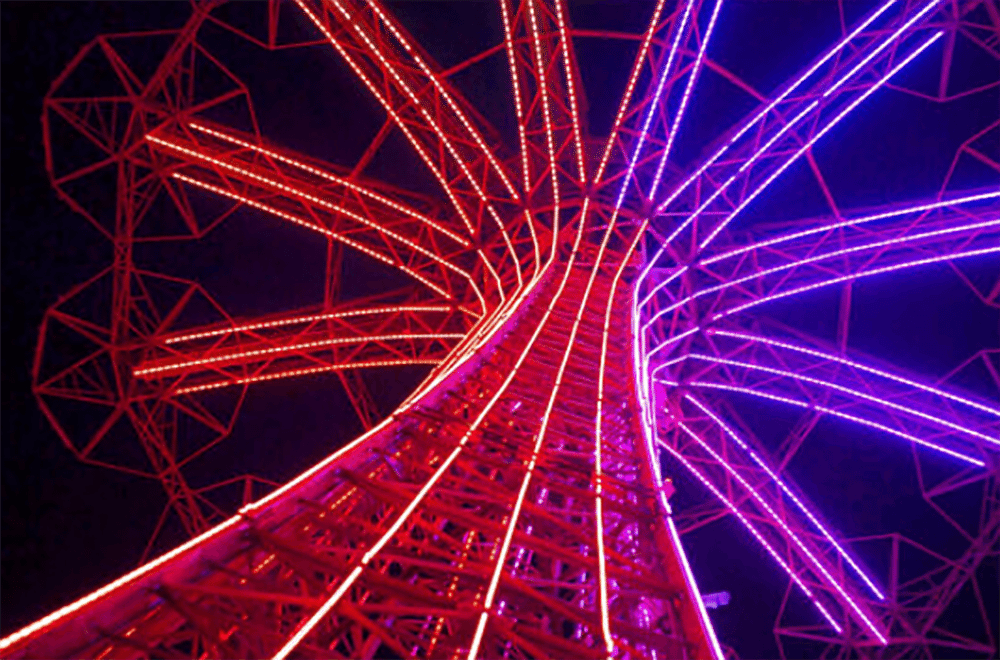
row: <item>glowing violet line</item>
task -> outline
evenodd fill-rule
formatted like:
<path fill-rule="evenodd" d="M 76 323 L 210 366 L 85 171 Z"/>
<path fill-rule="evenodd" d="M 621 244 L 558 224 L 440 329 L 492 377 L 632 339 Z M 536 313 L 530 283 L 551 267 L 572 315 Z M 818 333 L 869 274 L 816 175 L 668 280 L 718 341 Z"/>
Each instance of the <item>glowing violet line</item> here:
<path fill-rule="evenodd" d="M 700 594 L 698 586 L 688 561 L 672 518 L 672 510 L 663 489 L 663 479 L 659 462 L 659 456 L 654 445 L 655 413 L 649 399 L 649 386 L 650 380 L 647 371 L 648 363 L 640 359 L 641 343 L 644 347 L 644 336 L 638 332 L 638 308 L 635 304 L 633 292 L 633 303 L 630 308 L 632 332 L 632 354 L 635 391 L 639 400 L 640 412 L 640 425 L 646 450 L 648 463 L 659 499 L 666 514 L 668 528 L 673 545 L 680 558 L 689 590 L 695 599 L 701 623 L 709 638 L 710 649 L 713 654 L 713 660 L 723 660 L 724 656 Z M 645 228 L 645 223 L 630 248 L 633 249 Z M 605 326 L 610 322 L 610 301 L 606 314 Z M 831 621 L 835 628 L 838 626 Z"/>
<path fill-rule="evenodd" d="M 669 245 L 675 240 L 677 236 L 713 202 L 724 193 L 736 178 L 740 174 L 753 164 L 770 149 L 773 144 L 796 125 L 820 103 L 815 101 L 788 122 L 753 155 L 742 164 L 740 168 L 719 187 L 663 241 L 664 245 Z M 668 283 L 688 270 L 689 266 L 685 265 L 673 273 L 666 279 L 657 284 L 647 295 L 640 304 L 644 306 L 655 293 L 665 287 Z"/>
<path fill-rule="evenodd" d="M 1000 252 L 1000 247 L 994 247 L 936 256 L 904 263 L 833 278 L 764 297 L 715 314 L 709 321 L 715 321 L 748 308 L 774 300 L 816 289 L 841 282 L 927 264 L 956 259 Z"/>
<path fill-rule="evenodd" d="M 699 588 L 682 545 L 672 516 L 667 508 L 667 525 L 672 543 L 675 548 L 680 559 L 689 593 L 694 600 L 701 620 L 709 640 L 710 650 L 713 654 L 713 660 L 723 660 L 725 656 L 719 644 L 714 628 L 711 623 Z"/>
<path fill-rule="evenodd" d="M 701 265 L 707 265 L 760 248 L 844 227 L 862 224 L 878 220 L 896 217 L 906 214 L 938 209 L 939 208 L 1000 197 L 1000 191 L 979 194 L 913 206 L 861 217 L 853 218 L 838 222 L 777 237 L 756 243 L 702 260 Z"/>
<path fill-rule="evenodd" d="M 724 227 L 786 169 L 827 132 L 831 129 L 850 111 L 885 83 L 891 77 L 944 33 L 939 32 L 921 46 L 839 114 L 776 171 L 770 176 L 717 226 L 710 235 L 699 244 L 699 250 L 704 249 Z M 653 264 L 659 259 L 666 245 L 670 244 L 694 219 L 700 216 L 704 209 L 728 189 L 737 176 L 755 162 L 785 133 L 800 122 L 802 118 L 819 104 L 818 99 L 783 126 L 781 130 L 759 149 L 750 159 L 746 160 L 736 172 L 690 215 L 663 241 L 663 245 L 639 278 L 640 282 L 645 280 Z M 937 4 L 941 0 L 932 0 L 928 5 L 899 29 L 862 63 L 867 62 L 881 51 L 903 31 Z M 640 303 L 643 307 L 654 294 L 668 283 L 687 270 L 689 266 L 684 266 L 654 288 Z M 849 76 L 845 76 L 823 94 L 824 98 L 845 83 Z M 661 212 L 676 195 L 658 208 L 657 213 Z M 857 71 L 856 66 L 851 75 Z"/>
<path fill-rule="evenodd" d="M 650 374 L 651 377 L 655 377 L 658 372 L 670 366 L 684 361 L 688 359 L 688 355 L 685 354 L 665 362 L 660 363 L 656 367 Z M 668 384 L 678 385 L 679 383 L 671 381 L 662 380 L 662 377 L 659 381 Z"/>
<path fill-rule="evenodd" d="M 888 39 L 884 39 L 880 45 L 832 86 L 823 93 L 823 97 L 825 98 L 841 87 L 856 73 L 900 36 L 903 32 L 909 28 L 938 4 L 942 0 L 930 0 L 927 5 L 895 31 Z"/>
<path fill-rule="evenodd" d="M 680 123 L 683 117 L 694 86 L 699 76 L 705 54 L 721 8 L 722 0 L 717 0 L 716 4 L 711 15 L 700 47 L 690 74 L 676 114 L 668 136 L 667 141 L 659 162 L 651 189 L 647 199 L 652 200 L 658 187 L 670 152 L 677 134 Z M 675 41 L 674 49 L 678 48 Z M 683 32 L 684 25 L 680 28 Z"/>
<path fill-rule="evenodd" d="M 812 591 L 791 568 L 788 564 L 780 555 L 763 537 L 753 524 L 706 478 L 679 452 L 663 440 L 659 440 L 658 444 L 669 452 L 679 461 L 715 495 L 743 524 L 809 598 L 836 632 L 842 634 L 842 628 L 818 600 Z M 677 425 L 694 438 L 696 436 L 683 423 L 678 421 Z"/>
<path fill-rule="evenodd" d="M 762 109 L 731 138 L 723 145 L 667 198 L 656 210 L 653 215 L 659 215 L 700 176 L 724 154 L 729 148 L 819 69 L 842 50 L 859 34 L 876 20 L 891 6 L 898 0 L 888 0 L 850 33 L 842 39 L 811 67 L 801 75 L 780 94 Z M 667 246 L 665 242 L 643 271 L 636 282 L 642 283 Z"/>
<path fill-rule="evenodd" d="M 748 275 L 726 281 L 720 284 L 705 288 L 657 312 L 643 326 L 643 331 L 666 314 L 697 298 L 730 288 L 746 282 L 779 272 L 833 257 L 884 247 L 918 241 L 923 239 L 977 229 L 981 229 L 1000 225 L 1000 218 L 965 225 L 950 226 L 945 228 L 858 245 L 838 250 L 813 255 L 770 268 L 754 272 Z"/>
<path fill-rule="evenodd" d="M 660 364 L 650 372 L 649 368 L 652 361 L 652 356 L 667 346 L 688 336 L 700 330 L 700 326 L 697 326 L 681 333 L 662 342 L 646 353 L 644 363 L 644 373 L 648 374 L 647 378 L 653 376 L 662 369 L 673 364 L 686 360 L 688 356 L 687 353 L 667 362 Z M 645 327 L 643 327 L 643 337 L 645 340 Z"/>
<path fill-rule="evenodd" d="M 885 596 L 876 586 L 873 581 L 819 521 L 760 456 L 751 448 L 724 422 L 706 406 L 689 394 L 685 394 L 685 398 L 694 404 L 717 423 L 721 429 L 743 449 L 771 478 L 831 544 L 864 582 L 879 600 L 884 600 Z"/>
<path fill-rule="evenodd" d="M 666 519 L 672 542 L 681 560 L 688 588 L 695 599 L 702 625 L 709 637 L 710 648 L 714 655 L 712 660 L 723 660 L 724 656 L 719 645 L 715 632 L 708 615 L 672 518 L 672 510 L 663 491 L 663 480 L 658 456 L 653 439 L 655 426 L 655 422 L 652 418 L 653 410 L 649 402 L 646 384 L 650 382 L 645 373 L 640 370 L 639 349 L 637 329 L 637 308 L 633 305 L 631 310 L 633 331 L 632 335 L 634 370 L 636 380 L 635 385 L 640 405 L 640 421 L 649 464 L 658 496 L 666 514 Z M 837 624 L 823 611 L 832 625 L 837 629 Z M 781 559 L 775 554 L 774 556 L 781 564 Z M 755 536 L 760 537 L 751 529 Z M 803 590 L 809 590 L 803 585 Z"/>
<path fill-rule="evenodd" d="M 836 410 L 822 406 L 768 393 L 750 388 L 720 384 L 703 381 L 694 381 L 685 383 L 692 387 L 702 387 L 736 392 L 773 400 L 807 409 L 813 409 L 817 411 L 846 419 L 896 436 L 951 456 L 981 468 L 985 466 L 985 462 L 967 455 L 936 445 L 930 442 L 881 424 Z"/>
<path fill-rule="evenodd" d="M 713 329 L 708 331 L 711 335 L 723 336 L 757 342 L 779 347 L 835 362 L 913 387 L 941 396 L 995 416 L 1000 417 L 1000 409 L 991 408 L 979 403 L 891 373 L 831 354 L 825 353 L 804 347 L 773 339 L 744 333 Z"/>
<path fill-rule="evenodd" d="M 789 159 L 766 179 L 731 212 L 698 246 L 698 250 L 703 250 L 734 217 L 739 213 L 790 166 L 794 163 L 821 138 L 833 128 L 856 107 L 884 85 L 887 81 L 919 55 L 943 35 L 945 31 L 939 31 L 923 43 L 845 108 L 821 130 L 811 138 Z M 933 0 L 934 4 L 940 0 Z"/>
<path fill-rule="evenodd" d="M 706 265 L 762 247 L 817 233 L 828 231 L 841 227 L 854 225 L 881 219 L 973 201 L 1000 197 L 1000 192 L 993 192 L 916 206 L 848 220 L 767 240 L 735 250 L 701 261 L 700 265 Z M 690 266 L 685 265 L 657 284 L 643 299 L 639 304 L 644 307 L 654 295 L 668 284 L 688 270 Z M 962 227 L 937 230 L 938 234 L 950 233 L 961 230 L 993 225 L 997 222 L 987 222 Z M 935 234 L 930 233 L 890 240 L 883 243 L 868 244 L 868 247 L 922 238 Z M 809 260 L 864 249 L 865 245 L 839 252 L 826 254 Z M 708 203 L 715 199 L 714 195 L 694 213 L 698 215 Z M 714 289 L 719 289 L 738 282 L 729 282 Z M 752 161 L 748 161 L 740 168 L 741 172 Z M 674 232 L 666 242 L 670 242 L 678 232 Z M 799 118 L 794 118 L 788 125 L 794 124 Z M 730 184 L 731 178 L 722 188 Z M 643 326 L 648 327 L 652 320 Z M 770 143 L 763 148 L 768 149 Z"/>
<path fill-rule="evenodd" d="M 984 440 L 1000 447 L 1000 440 L 974 430 L 968 429 L 960 425 L 911 408 L 828 381 L 781 369 L 708 355 L 692 353 L 685 356 L 691 359 L 706 361 L 714 363 L 754 370 L 810 383 L 834 390 L 890 408 L 925 420 L 931 423 L 946 427 L 963 434 Z"/>
<path fill-rule="evenodd" d="M 653 99 L 649 106 L 640 134 L 639 140 L 628 166 L 616 201 L 614 215 L 616 216 L 621 207 L 625 195 L 628 189 L 629 183 L 645 143 L 650 125 L 654 116 L 667 79 L 670 73 L 673 61 L 695 0 L 688 0 L 684 12 L 680 26 L 676 35 L 666 62 L 663 67 Z M 709 30 L 722 3 L 722 0 L 716 0 L 716 4 Z"/>
<path fill-rule="evenodd" d="M 855 601 L 847 594 L 842 585 L 837 582 L 829 572 L 777 514 L 757 492 L 733 467 L 720 456 L 699 436 L 682 423 L 678 423 L 680 427 L 698 443 L 716 462 L 721 464 L 732 477 L 736 479 L 758 504 L 764 508 L 770 516 L 786 533 L 819 571 L 828 582 L 830 586 L 846 600 L 849 606 L 862 621 L 872 634 L 885 646 L 888 642 L 884 635 L 876 628 L 874 624 Z"/>

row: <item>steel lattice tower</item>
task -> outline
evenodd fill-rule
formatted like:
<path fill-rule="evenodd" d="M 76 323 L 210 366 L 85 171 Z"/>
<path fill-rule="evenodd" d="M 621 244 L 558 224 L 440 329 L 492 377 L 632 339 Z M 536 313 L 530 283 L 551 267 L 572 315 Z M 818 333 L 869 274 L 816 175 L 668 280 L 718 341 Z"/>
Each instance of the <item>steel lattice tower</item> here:
<path fill-rule="evenodd" d="M 1000 191 L 944 185 L 933 199 L 803 221 L 748 242 L 730 232 L 730 222 L 859 106 L 926 54 L 944 49 L 942 99 L 957 34 L 997 51 L 1000 13 L 990 1 L 887 0 L 843 28 L 841 36 L 685 168 L 673 163 L 672 150 L 703 70 L 728 75 L 707 56 L 723 0 L 658 1 L 652 10 L 608 138 L 589 136 L 573 38 L 603 35 L 574 29 L 560 0 L 498 1 L 510 87 L 518 143 L 512 151 L 385 7 L 374 0 L 268 0 L 264 24 L 250 30 L 221 2 L 194 3 L 191 19 L 179 30 L 98 38 L 55 80 L 43 113 L 48 168 L 58 193 L 115 244 L 113 264 L 59 300 L 45 318 L 34 369 L 36 395 L 50 420 L 80 459 L 102 463 L 95 448 L 121 423 L 131 426 L 191 541 L 1 641 L 4 657 L 525 657 L 723 657 L 682 547 L 660 461 L 685 469 L 716 497 L 716 509 L 695 512 L 693 527 L 726 513 L 740 521 L 817 609 L 813 625 L 776 624 L 776 634 L 826 646 L 827 653 L 887 657 L 931 657 L 933 645 L 988 655 L 996 641 L 989 623 L 982 639 L 945 634 L 939 619 L 964 585 L 972 584 L 983 610 L 976 568 L 998 552 L 1000 415 L 997 405 L 863 361 L 839 348 L 803 338 L 744 310 L 826 286 L 844 286 L 849 319 L 851 282 L 885 272 L 1000 253 Z M 823 415 L 845 419 L 958 461 L 960 469 L 928 490 L 979 485 L 983 505 L 966 553 L 918 576 L 880 585 L 786 474 L 787 462 Z M 227 517 L 185 475 L 185 465 L 228 434 L 247 387 L 259 381 L 336 372 L 369 431 L 298 477 Z M 272 143 L 259 130 L 248 90 L 204 44 L 214 29 L 269 49 L 331 48 L 385 113 L 385 124 L 354 169 L 340 168 Z M 240 209 L 320 234 L 329 246 L 325 300 L 320 307 L 254 319 L 233 319 L 197 284 L 140 268 L 134 253 L 147 241 L 202 236 Z M 721 394 L 758 396 L 808 411 L 775 456 L 739 423 Z M 442 189 L 438 199 L 366 178 L 364 168 L 391 132 L 403 137 Z M 344 248 L 403 273 L 413 284 L 367 298 L 337 302 Z M 358 371 L 417 364 L 435 367 L 416 392 L 382 421 Z M 103 406 L 107 419 L 81 441 L 59 415 L 59 399 Z M 73 90 L 73 75 L 95 59 L 102 62 L 115 91 L 84 98 Z M 165 43 L 157 68 L 142 74 L 129 63 L 129 44 L 142 39 Z M 93 349 L 52 367 L 53 338 L 68 331 Z M 94 208 L 85 192 L 101 176 L 118 190 L 114 209 Z M 60 141 L 70 132 L 88 143 L 70 167 L 60 164 Z M 103 321 L 80 311 L 96 290 L 106 293 Z M 980 296 L 987 305 L 1000 306 L 1000 285 Z"/>

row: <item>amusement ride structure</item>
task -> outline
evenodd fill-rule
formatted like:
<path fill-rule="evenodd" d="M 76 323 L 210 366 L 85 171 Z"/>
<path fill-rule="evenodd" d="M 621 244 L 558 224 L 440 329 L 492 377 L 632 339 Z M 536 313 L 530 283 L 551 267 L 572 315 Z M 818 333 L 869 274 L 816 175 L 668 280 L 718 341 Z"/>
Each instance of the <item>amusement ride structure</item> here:
<path fill-rule="evenodd" d="M 719 658 L 732 653 L 717 638 L 682 545 L 681 534 L 727 517 L 790 581 L 773 629 L 782 655 L 890 658 L 996 656 L 998 588 L 981 571 L 1000 556 L 1000 351 L 986 348 L 943 377 L 914 375 L 856 352 L 848 344 L 855 281 L 946 265 L 992 310 L 1000 309 L 1000 279 L 967 275 L 964 264 L 1000 261 L 1000 117 L 969 127 L 941 186 L 912 201 L 842 211 L 815 156 L 884 90 L 940 104 L 996 96 L 1000 87 L 1000 8 L 990 0 L 882 0 L 862 9 L 844 0 L 828 3 L 841 20 L 835 36 L 784 83 L 761 93 L 711 58 L 713 39 L 726 15 L 726 0 L 641 3 L 645 28 L 635 33 L 575 27 L 564 0 L 497 0 L 499 44 L 445 69 L 378 0 L 270 0 L 258 3 L 195 2 L 182 29 L 98 37 L 54 81 L 43 111 L 47 166 L 57 193 L 114 244 L 112 264 L 58 300 L 44 318 L 33 374 L 38 401 L 67 446 L 86 462 L 112 464 L 101 446 L 130 428 L 147 466 L 111 466 L 162 481 L 169 502 L 160 522 L 175 515 L 192 540 L 0 641 L 0 655 L 13 658 L 431 657 L 436 658 Z M 229 434 L 245 392 L 257 382 L 336 373 L 368 431 L 259 500 L 253 476 L 222 483 L 247 487 L 242 507 L 228 512 L 211 495 L 220 484 L 194 485 L 187 470 Z M 312 234 L 329 246 L 324 301 L 317 307 L 253 318 L 232 318 L 198 283 L 145 269 L 139 255 L 166 240 L 197 239 L 249 212 Z M 212 44 L 227 40 L 249 49 L 322 51 L 346 67 L 384 121 L 357 163 L 345 168 L 287 148 L 262 132 L 249 90 Z M 909 450 L 928 509 L 962 538 L 952 555 L 894 530 L 863 539 L 843 537 L 791 477 L 794 456 L 829 421 L 874 443 L 895 443 Z M 593 135 L 576 43 L 587 39 L 628 42 L 635 58 L 607 135 Z M 681 136 L 699 108 L 699 81 L 718 76 L 753 99 L 754 108 L 690 157 L 677 157 Z M 490 57 L 505 63 L 513 143 L 472 105 L 454 80 Z M 805 174 L 821 192 L 829 211 L 792 222 L 740 222 L 786 178 Z M 826 288 L 839 295 L 835 340 L 812 336 L 768 313 Z M 361 371 L 428 364 L 431 373 L 402 404 L 382 420 Z M 376 180 L 365 171 L 391 139 L 415 152 L 429 185 L 416 191 Z M 348 258 L 401 273 L 404 285 L 349 299 L 338 296 Z M 793 411 L 796 423 L 779 442 L 758 438 L 738 402 Z M 677 514 L 670 505 L 680 477 L 701 484 L 705 503 Z M 971 369 L 987 375 L 982 391 L 965 391 L 950 380 Z M 857 548 L 884 548 L 884 569 L 871 570 Z M 102 416 L 82 436 L 74 426 L 84 405 Z M 116 190 L 113 205 L 92 192 L 101 185 Z M 972 505 L 973 521 L 951 513 Z M 933 90 L 918 86 L 930 70 Z"/>

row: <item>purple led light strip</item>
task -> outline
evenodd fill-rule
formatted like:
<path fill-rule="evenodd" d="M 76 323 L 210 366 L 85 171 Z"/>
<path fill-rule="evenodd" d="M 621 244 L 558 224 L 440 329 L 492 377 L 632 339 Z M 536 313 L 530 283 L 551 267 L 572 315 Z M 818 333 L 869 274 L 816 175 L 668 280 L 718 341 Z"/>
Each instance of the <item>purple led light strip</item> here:
<path fill-rule="evenodd" d="M 690 394 L 685 394 L 685 399 L 691 402 L 717 423 L 721 429 L 743 449 L 754 461 L 760 468 L 764 470 L 796 506 L 834 547 L 838 553 L 852 568 L 879 600 L 884 600 L 885 596 L 876 586 L 872 580 L 803 503 L 787 486 L 762 458 L 751 448 L 724 422 L 708 408 Z"/>
<path fill-rule="evenodd" d="M 690 353 L 686 357 L 693 359 L 742 368 L 790 378 L 810 383 L 834 390 L 843 392 L 849 395 L 876 403 L 887 408 L 891 408 L 906 414 L 926 420 L 934 424 L 946 427 L 963 434 L 981 439 L 1000 447 L 1000 439 L 995 438 L 964 427 L 960 425 L 908 407 L 828 381 L 780 369 L 734 360 L 704 354 Z"/>
<path fill-rule="evenodd" d="M 677 335 L 670 337 L 654 347 L 652 350 L 647 353 L 646 357 L 648 362 L 654 354 L 658 352 L 669 345 L 678 341 L 696 332 L 701 328 L 698 327 L 694 327 Z M 643 327 L 644 331 L 648 325 Z"/>
<path fill-rule="evenodd" d="M 699 590 L 673 520 L 670 507 L 662 488 L 663 482 L 651 436 L 651 426 L 645 414 L 641 414 L 643 433 L 647 448 L 650 466 L 664 512 L 673 545 L 680 558 L 688 588 L 697 605 L 699 617 L 709 643 L 709 650 L 715 660 L 722 660 L 724 656 Z M 661 95 L 690 15 L 694 0 L 688 0 L 681 23 L 660 76 L 654 97 L 644 122 L 638 144 L 633 154 L 615 204 L 615 210 L 607 229 L 609 235 L 620 210 L 633 171 L 638 160 Z M 723 1 L 717 0 L 698 56 L 700 63 Z M 640 383 L 636 381 L 636 389 L 640 394 L 640 408 L 648 410 L 649 406 L 644 398 Z M 685 110 L 683 101 L 673 126 L 675 131 Z M 697 76 L 697 69 L 691 73 L 685 95 L 685 100 L 690 91 L 691 83 Z M 635 342 L 637 337 L 633 334 L 633 356 L 637 355 Z M 633 329 L 637 322 L 633 305 Z M 657 655 L 654 650 L 653 657 Z"/>
<path fill-rule="evenodd" d="M 695 219 L 735 181 L 736 177 L 762 157 L 772 145 L 791 129 L 819 104 L 819 101 L 814 101 L 786 124 L 752 156 L 743 163 L 743 165 L 720 186 L 662 242 L 664 246 L 671 244 L 684 229 Z M 689 266 L 683 266 L 657 285 L 643 300 L 639 305 L 644 306 L 653 295 L 671 281 L 688 270 Z M 655 263 L 662 252 L 663 247 L 650 263 Z"/>
<path fill-rule="evenodd" d="M 841 584 L 837 582 L 829 572 L 772 508 L 746 480 L 726 461 L 703 440 L 682 423 L 678 423 L 680 427 L 693 439 L 719 464 L 735 479 L 784 531 L 785 533 L 806 556 L 813 565 L 822 575 L 830 586 L 841 596 L 874 636 L 878 638 L 883 645 L 887 645 L 887 640 L 861 608 L 846 592 Z"/>
<path fill-rule="evenodd" d="M 650 125 L 654 116 L 667 79 L 671 70 L 674 58 L 679 46 L 680 39 L 684 32 L 695 0 L 688 0 L 676 35 L 666 62 L 661 72 L 653 100 L 650 105 L 640 133 L 640 137 L 626 171 L 615 205 L 614 216 L 616 218 L 624 199 L 631 178 L 645 143 Z M 717 0 L 703 45 L 707 44 L 708 38 L 714 25 L 714 21 L 723 0 Z M 682 103 L 672 131 L 676 129 L 677 124 L 685 108 Z"/>
<path fill-rule="evenodd" d="M 709 640 L 710 649 L 715 660 L 723 660 L 725 656 L 721 649 L 717 637 L 709 619 L 705 605 L 682 545 L 672 517 L 668 513 L 667 518 L 667 524 L 672 542 L 679 556 L 691 596 L 695 601 Z"/>
<path fill-rule="evenodd" d="M 940 0 L 932 0 L 925 7 L 912 17 L 892 34 L 889 39 L 883 40 L 881 44 L 877 48 L 854 67 L 831 87 L 824 92 L 822 96 L 824 99 L 842 86 L 856 73 L 876 56 L 884 50 L 902 34 L 937 5 Z"/>
<path fill-rule="evenodd" d="M 754 306 L 785 297 L 846 281 L 912 267 L 949 260 L 996 253 L 1000 252 L 1000 246 L 996 247 L 973 250 L 938 256 L 893 265 L 829 279 L 768 296 L 749 302 L 716 314 L 710 320 L 712 322 Z"/>
<path fill-rule="evenodd" d="M 881 87 L 894 75 L 944 34 L 939 31 L 910 54 L 833 118 L 804 145 L 761 183 L 697 246 L 701 251 L 748 205 L 779 176 L 856 107 Z M 637 281 L 643 282 L 668 245 L 735 181 L 736 177 L 761 157 L 783 135 L 799 122 L 807 114 L 819 105 L 819 101 L 815 101 L 784 125 L 780 131 L 761 147 L 722 185 L 711 195 L 666 238 Z M 645 306 L 654 294 L 688 269 L 688 266 L 683 266 L 657 285 L 638 305 Z M 907 24 L 922 16 L 941 0 L 933 0 L 922 11 Z M 701 169 L 677 190 L 682 190 L 705 169 Z M 657 214 L 661 213 L 670 199 L 657 209 Z M 890 39 L 894 39 L 903 28 L 899 29 Z M 843 78 L 836 86 L 840 86 L 844 82 Z"/>
<path fill-rule="evenodd" d="M 707 28 L 690 74 L 675 117 L 668 135 L 667 141 L 659 162 L 651 189 L 647 199 L 652 200 L 658 188 L 668 157 L 677 134 L 680 122 L 685 112 L 695 83 L 699 77 L 706 50 L 722 4 L 720 0 L 716 4 L 711 15 Z M 678 47 L 675 42 L 674 48 Z"/>
<path fill-rule="evenodd" d="M 798 407 L 809 409 L 839 417 L 885 432 L 948 455 L 981 468 L 985 466 L 985 462 L 967 455 L 939 446 L 922 439 L 881 424 L 823 406 L 809 403 L 744 387 L 727 385 L 702 381 L 693 381 L 685 384 L 692 387 L 703 387 L 741 393 L 777 401 Z"/>
<path fill-rule="evenodd" d="M 763 537 L 750 521 L 703 475 L 682 455 L 667 443 L 659 439 L 658 444 L 670 453 L 688 469 L 690 473 L 697 477 L 720 501 L 724 503 L 784 570 L 814 604 L 835 631 L 839 634 L 843 632 L 842 626 L 838 624 L 828 611 L 817 599 L 812 591 L 791 568 L 781 556 Z M 678 426 L 693 437 L 697 437 L 682 422 L 678 421 Z"/>
<path fill-rule="evenodd" d="M 943 35 L 945 31 L 938 31 L 929 39 L 925 41 L 898 64 L 839 113 L 822 129 L 811 138 L 789 159 L 766 179 L 731 212 L 698 246 L 699 250 L 704 249 L 733 218 L 744 209 L 772 182 L 794 163 L 821 138 L 834 127 L 856 107 L 884 85 L 888 80 L 936 41 Z M 939 0 L 934 0 L 925 11 L 936 4 Z"/>
<path fill-rule="evenodd" d="M 842 39 L 812 66 L 808 69 L 742 127 L 727 143 L 723 145 L 685 181 L 675 189 L 671 194 L 656 210 L 655 215 L 659 215 L 700 176 L 724 154 L 735 143 L 819 69 L 850 44 L 850 42 L 888 10 L 898 0 L 888 0 L 850 33 Z M 666 245 L 666 241 L 641 274 L 638 282 L 644 281 L 653 266 L 662 254 Z"/>
<path fill-rule="evenodd" d="M 949 206 L 955 206 L 966 203 L 990 199 L 1000 198 L 1000 191 L 996 191 L 913 206 L 861 217 L 853 218 L 790 234 L 784 235 L 763 241 L 705 259 L 699 262 L 705 266 L 719 261 L 764 247 L 800 238 L 814 234 L 828 232 L 842 227 L 858 225 L 878 220 L 892 218 L 911 213 L 927 211 Z"/>
<path fill-rule="evenodd" d="M 825 353 L 815 350 L 781 341 L 756 335 L 729 331 L 712 329 L 707 332 L 712 335 L 728 337 L 763 343 L 835 362 L 919 389 L 954 401 L 995 416 L 1000 417 L 1000 409 L 991 408 L 982 404 L 912 380 L 832 354 Z"/>
<path fill-rule="evenodd" d="M 643 325 L 643 331 L 663 316 L 697 298 L 733 287 L 748 281 L 817 261 L 876 248 L 913 242 L 923 239 L 977 229 L 1000 226 L 1000 218 L 970 224 L 955 226 L 879 241 L 814 255 L 767 269 L 761 270 L 739 278 L 728 280 L 721 284 L 705 288 L 659 311 Z"/>

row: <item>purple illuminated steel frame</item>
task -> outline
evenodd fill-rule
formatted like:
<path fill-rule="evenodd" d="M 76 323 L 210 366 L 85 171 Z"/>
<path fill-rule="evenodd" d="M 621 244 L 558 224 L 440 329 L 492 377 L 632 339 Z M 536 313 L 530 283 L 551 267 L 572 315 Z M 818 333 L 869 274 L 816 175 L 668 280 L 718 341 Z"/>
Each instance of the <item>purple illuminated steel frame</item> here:
<path fill-rule="evenodd" d="M 947 27 L 989 15 L 994 36 L 1000 32 L 1000 19 L 976 2 L 945 10 L 942 2 L 882 2 L 790 83 L 782 87 L 692 170 L 661 191 L 658 168 L 646 198 L 658 208 L 649 258 L 634 290 L 634 357 L 644 421 L 669 465 L 688 471 L 715 501 L 680 516 L 682 533 L 732 514 L 789 577 L 789 587 L 812 603 L 822 624 L 792 624 L 787 594 L 775 628 L 781 654 L 821 653 L 824 646 L 884 657 L 962 653 L 997 654 L 997 631 L 987 612 L 999 595 L 980 583 L 982 563 L 996 559 L 1000 545 L 1000 508 L 996 504 L 1000 448 L 1000 376 L 992 352 L 975 356 L 991 373 L 993 393 L 968 396 L 943 381 L 908 374 L 851 352 L 848 346 L 852 284 L 865 278 L 890 277 L 936 264 L 1000 263 L 1000 164 L 976 152 L 994 170 L 991 185 L 966 191 L 954 183 L 954 164 L 940 191 L 928 191 L 928 198 L 865 212 L 841 212 L 812 153 L 821 153 L 834 128 L 849 132 L 850 118 L 883 88 L 903 89 L 896 77 L 942 62 L 938 102 L 946 102 L 954 45 L 966 31 Z M 842 421 L 888 442 L 910 443 L 926 502 L 950 525 L 961 527 L 938 500 L 945 494 L 975 484 L 966 497 L 983 497 L 979 525 L 960 532 L 972 542 L 965 554 L 954 558 L 934 557 L 944 565 L 914 577 L 900 550 L 918 546 L 896 532 L 866 543 L 891 542 L 890 573 L 872 572 L 794 483 L 787 471 L 799 448 L 823 417 Z M 730 230 L 740 215 L 772 187 L 781 195 L 781 175 L 804 159 L 831 209 L 831 216 L 785 223 L 780 227 L 735 234 Z M 767 317 L 771 300 L 808 305 L 810 291 L 839 287 L 842 297 L 835 343 L 820 341 Z M 801 411 L 798 423 L 776 452 L 765 447 L 738 418 L 739 402 L 754 401 Z M 948 630 L 943 615 L 963 586 L 976 595 L 964 616 L 979 620 L 980 637 Z M 923 466 L 936 461 L 952 473 L 943 486 L 931 486 Z M 1000 309 L 999 280 L 976 294 L 985 305 Z M 996 128 L 995 122 L 965 143 L 956 160 L 968 155 L 969 145 Z M 690 90 L 686 90 L 670 128 L 680 125 Z M 996 94 L 1000 80 L 966 92 Z M 659 139 L 669 148 L 675 137 L 670 131 Z"/>

